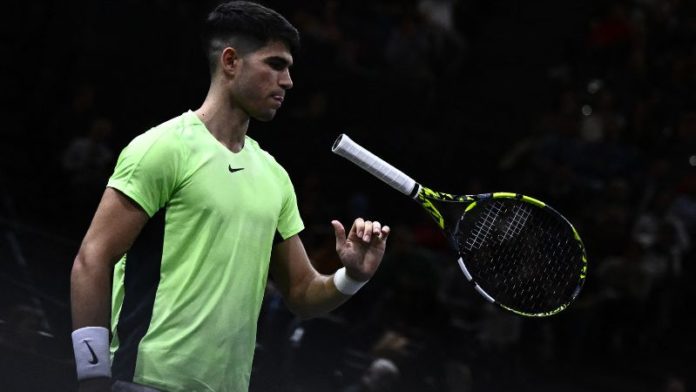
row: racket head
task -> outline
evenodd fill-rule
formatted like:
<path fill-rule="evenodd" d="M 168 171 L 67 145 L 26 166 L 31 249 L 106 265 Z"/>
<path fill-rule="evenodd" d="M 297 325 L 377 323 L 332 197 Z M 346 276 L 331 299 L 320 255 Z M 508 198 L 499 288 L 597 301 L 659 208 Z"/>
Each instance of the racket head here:
<path fill-rule="evenodd" d="M 449 236 L 453 246 L 459 254 L 459 264 L 465 276 L 482 296 L 505 309 L 520 315 L 531 317 L 544 317 L 558 313 L 566 308 L 578 295 L 584 284 L 587 271 L 587 259 L 584 245 L 577 231 L 569 221 L 553 208 L 534 198 L 514 193 L 503 192 L 470 196 L 455 196 L 427 190 L 419 199 L 438 222 L 438 217 L 425 205 L 429 202 L 438 213 L 440 225 Z M 453 213 L 453 204 L 457 204 L 460 214 Z"/>

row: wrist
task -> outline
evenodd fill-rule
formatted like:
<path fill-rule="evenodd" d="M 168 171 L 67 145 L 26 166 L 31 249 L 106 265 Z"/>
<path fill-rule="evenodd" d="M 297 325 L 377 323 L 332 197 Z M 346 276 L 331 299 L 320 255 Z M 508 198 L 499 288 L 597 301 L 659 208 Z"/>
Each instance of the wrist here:
<path fill-rule="evenodd" d="M 111 378 L 111 371 L 109 345 L 109 332 L 107 328 L 101 327 L 83 327 L 72 332 L 72 338 L 78 381 L 99 378 Z"/>
<path fill-rule="evenodd" d="M 337 290 L 343 294 L 348 295 L 353 295 L 369 281 L 360 281 L 353 278 L 348 275 L 345 266 L 337 270 L 333 277 L 334 284 Z"/>

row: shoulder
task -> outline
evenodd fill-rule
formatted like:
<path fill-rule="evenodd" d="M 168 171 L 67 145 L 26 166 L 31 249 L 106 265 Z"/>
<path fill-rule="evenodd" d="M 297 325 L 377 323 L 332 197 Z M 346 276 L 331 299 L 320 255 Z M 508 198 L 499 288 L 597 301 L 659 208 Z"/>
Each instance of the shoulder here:
<path fill-rule="evenodd" d="M 284 168 L 281 164 L 277 162 L 273 155 L 272 155 L 267 151 L 262 148 L 257 141 L 246 135 L 245 148 L 249 147 L 252 152 L 261 160 L 264 161 L 268 168 L 276 174 L 280 176 L 289 178 L 288 174 Z"/>
<path fill-rule="evenodd" d="M 124 148 L 124 152 L 133 153 L 140 155 L 154 153 L 173 153 L 181 150 L 182 146 L 182 136 L 186 130 L 185 114 L 171 119 L 156 126 L 144 132 L 137 136 Z"/>
<path fill-rule="evenodd" d="M 175 142 L 179 140 L 186 131 L 186 121 L 185 119 L 186 113 L 166 121 L 142 133 L 134 138 L 131 144 L 135 143 L 146 144 L 166 142 L 170 141 Z"/>

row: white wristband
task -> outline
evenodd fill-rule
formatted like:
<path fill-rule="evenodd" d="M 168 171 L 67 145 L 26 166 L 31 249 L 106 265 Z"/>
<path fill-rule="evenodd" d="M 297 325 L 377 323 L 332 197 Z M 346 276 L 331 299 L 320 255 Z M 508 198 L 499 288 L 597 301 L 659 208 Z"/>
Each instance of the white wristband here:
<path fill-rule="evenodd" d="M 345 267 L 341 267 L 334 275 L 333 280 L 336 287 L 338 291 L 346 295 L 353 295 L 369 281 L 358 281 L 353 279 L 347 275 Z"/>
<path fill-rule="evenodd" d="M 109 345 L 109 332 L 107 328 L 101 327 L 83 327 L 72 332 L 72 338 L 78 381 L 86 379 L 102 377 L 111 377 L 111 371 Z"/>

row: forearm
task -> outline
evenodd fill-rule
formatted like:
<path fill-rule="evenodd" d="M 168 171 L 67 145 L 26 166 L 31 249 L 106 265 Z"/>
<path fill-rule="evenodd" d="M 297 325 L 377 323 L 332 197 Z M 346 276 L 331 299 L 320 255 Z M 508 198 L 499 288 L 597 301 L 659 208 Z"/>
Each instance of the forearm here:
<path fill-rule="evenodd" d="M 79 387 L 79 391 L 111 391 L 111 372 L 109 356 L 109 329 L 111 278 L 111 272 L 110 263 L 99 262 L 84 253 L 82 249 L 75 260 L 71 274 L 71 303 L 73 326 L 72 340 Z"/>
<path fill-rule="evenodd" d="M 74 262 L 71 274 L 71 303 L 73 330 L 87 326 L 101 326 L 109 328 L 110 322 L 111 290 L 111 277 L 113 269 L 110 267 L 111 263 L 95 262 L 92 258 L 96 256 L 81 251 Z"/>
<path fill-rule="evenodd" d="M 305 319 L 319 316 L 327 313 L 335 309 L 348 300 L 352 296 L 341 293 L 336 287 L 334 283 L 333 275 L 328 276 L 316 273 L 304 284 L 296 288 L 295 292 L 291 294 L 288 300 L 288 307 L 298 316 Z"/>

